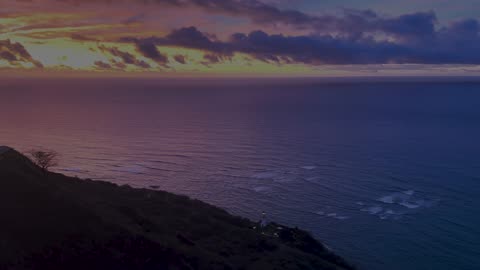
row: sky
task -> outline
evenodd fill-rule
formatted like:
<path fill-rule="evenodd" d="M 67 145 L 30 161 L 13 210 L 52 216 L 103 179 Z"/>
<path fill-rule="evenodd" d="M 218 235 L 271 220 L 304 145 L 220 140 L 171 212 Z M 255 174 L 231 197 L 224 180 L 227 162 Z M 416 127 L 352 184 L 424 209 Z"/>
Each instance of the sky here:
<path fill-rule="evenodd" d="M 477 0 L 382 0 L 138 0 L 0 0 L 0 74 L 62 75 L 71 74 L 141 76 L 336 76 L 480 76 L 480 6 Z"/>

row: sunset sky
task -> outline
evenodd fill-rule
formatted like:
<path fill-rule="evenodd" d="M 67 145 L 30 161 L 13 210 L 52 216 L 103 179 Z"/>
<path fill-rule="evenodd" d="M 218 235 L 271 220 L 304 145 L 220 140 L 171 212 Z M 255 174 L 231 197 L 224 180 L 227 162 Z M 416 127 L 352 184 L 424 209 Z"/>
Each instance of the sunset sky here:
<path fill-rule="evenodd" d="M 166 76 L 184 75 L 281 76 L 340 76 L 445 75 L 464 76 L 480 75 L 480 6 L 477 0 L 383 0 L 171 0 L 0 0 L 0 74 L 116 74 Z"/>

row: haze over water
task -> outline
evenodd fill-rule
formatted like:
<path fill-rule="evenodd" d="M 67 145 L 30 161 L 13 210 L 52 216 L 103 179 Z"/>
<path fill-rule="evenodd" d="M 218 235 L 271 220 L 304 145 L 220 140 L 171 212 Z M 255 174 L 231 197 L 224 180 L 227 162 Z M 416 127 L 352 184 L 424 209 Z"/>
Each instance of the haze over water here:
<path fill-rule="evenodd" d="M 261 81 L 247 82 L 243 80 L 229 81 L 198 80 L 187 83 L 146 80 L 32 80 L 23 81 L 3 81 L 0 93 L 0 145 L 8 145 L 23 151 L 36 147 L 46 147 L 58 151 L 62 156 L 58 172 L 139 187 L 157 188 L 194 197 L 224 208 L 235 214 L 258 220 L 264 210 L 270 220 L 307 229 L 339 254 L 358 265 L 360 269 L 382 270 L 425 269 L 448 269 L 471 270 L 480 268 L 480 197 L 480 91 L 480 83 L 368 82 Z"/>

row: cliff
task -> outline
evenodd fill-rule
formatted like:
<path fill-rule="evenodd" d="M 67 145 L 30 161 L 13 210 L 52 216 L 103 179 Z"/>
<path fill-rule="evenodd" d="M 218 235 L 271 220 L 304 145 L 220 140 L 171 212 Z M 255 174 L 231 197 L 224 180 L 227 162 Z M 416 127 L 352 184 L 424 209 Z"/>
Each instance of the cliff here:
<path fill-rule="evenodd" d="M 230 214 L 223 210 L 197 200 L 165 192 L 119 186 L 110 183 L 73 178 L 54 173 L 45 174 L 24 156 L 10 148 L 0 147 L 0 269 L 68 269 L 72 270 L 79 269 L 209 269 L 353 269 L 345 261 L 328 250 L 304 231 L 271 224 L 267 228 L 259 230 L 254 222 Z"/>

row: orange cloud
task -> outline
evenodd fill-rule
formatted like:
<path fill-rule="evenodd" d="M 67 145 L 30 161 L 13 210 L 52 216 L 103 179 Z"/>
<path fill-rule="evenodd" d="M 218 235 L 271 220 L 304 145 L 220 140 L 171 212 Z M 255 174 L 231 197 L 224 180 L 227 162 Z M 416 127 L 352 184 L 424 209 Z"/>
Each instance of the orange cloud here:
<path fill-rule="evenodd" d="M 39 68 L 43 67 L 42 63 L 34 59 L 22 44 L 9 41 L 11 40 L 0 40 L 0 61 L 6 62 L 8 65 L 20 67 L 31 66 Z"/>

